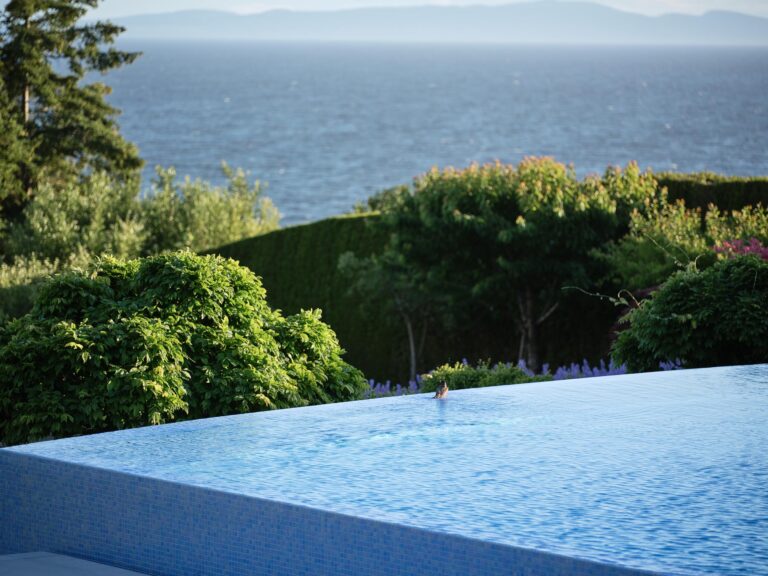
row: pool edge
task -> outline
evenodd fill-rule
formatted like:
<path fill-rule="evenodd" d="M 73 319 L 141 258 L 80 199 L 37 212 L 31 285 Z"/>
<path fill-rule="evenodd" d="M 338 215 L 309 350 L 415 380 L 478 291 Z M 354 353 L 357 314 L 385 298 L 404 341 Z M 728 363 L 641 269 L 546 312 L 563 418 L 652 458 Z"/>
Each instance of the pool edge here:
<path fill-rule="evenodd" d="M 427 575 L 530 576 L 537 575 L 654 576 L 662 573 L 599 562 L 372 519 L 204 487 L 0 449 L 0 554 L 46 550 L 159 576 L 187 576 L 191 574 L 239 574 L 246 570 L 253 574 L 380 575 L 414 574 Z"/>

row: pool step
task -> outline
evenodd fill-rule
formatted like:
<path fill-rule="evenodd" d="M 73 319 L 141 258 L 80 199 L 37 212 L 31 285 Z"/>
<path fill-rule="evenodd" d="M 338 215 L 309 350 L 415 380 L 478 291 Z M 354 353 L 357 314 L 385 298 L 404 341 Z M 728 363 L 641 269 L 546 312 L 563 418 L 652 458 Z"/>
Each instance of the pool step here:
<path fill-rule="evenodd" d="M 139 573 L 112 567 L 67 556 L 45 552 L 35 552 L 0 556 L 0 576 L 146 576 Z"/>

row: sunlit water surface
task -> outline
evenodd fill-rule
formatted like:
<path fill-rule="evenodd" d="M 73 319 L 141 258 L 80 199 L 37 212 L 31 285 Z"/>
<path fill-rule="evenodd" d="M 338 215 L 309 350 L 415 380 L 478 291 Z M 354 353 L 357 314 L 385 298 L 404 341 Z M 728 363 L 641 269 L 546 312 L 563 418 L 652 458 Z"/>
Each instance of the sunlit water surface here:
<path fill-rule="evenodd" d="M 445 402 L 418 395 L 213 419 L 22 446 L 14 450 L 101 467 L 513 545 L 668 573 L 755 576 L 768 574 L 768 365 L 564 381 L 451 392 Z"/>
<path fill-rule="evenodd" d="M 179 174 L 221 182 L 220 161 L 245 169 L 270 185 L 267 191 L 284 214 L 286 224 L 315 220 L 347 211 L 357 202 L 386 187 L 405 183 L 434 166 L 459 166 L 495 160 L 515 163 L 527 155 L 550 155 L 575 166 L 581 175 L 634 160 L 655 170 L 710 171 L 743 175 L 768 174 L 768 48 L 600 47 L 402 45 L 295 43 L 130 41 L 123 46 L 145 54 L 133 64 L 99 79 L 113 86 L 112 103 L 124 111 L 119 123 L 126 137 L 137 144 L 147 163 L 146 178 L 151 178 L 155 165 L 176 166 Z"/>

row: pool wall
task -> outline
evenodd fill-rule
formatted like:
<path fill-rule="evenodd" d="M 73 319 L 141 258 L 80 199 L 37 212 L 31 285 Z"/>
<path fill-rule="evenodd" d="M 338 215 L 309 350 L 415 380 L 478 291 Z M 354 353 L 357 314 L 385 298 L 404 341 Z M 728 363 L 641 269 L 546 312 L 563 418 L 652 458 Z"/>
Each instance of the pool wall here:
<path fill-rule="evenodd" d="M 614 576 L 647 575 L 651 572 L 623 568 L 461 537 L 198 487 L 0 450 L 0 554 L 44 551 L 65 554 L 157 576 L 229 575 L 310 576 L 391 576 L 396 575 L 445 576 L 535 576 Z"/>

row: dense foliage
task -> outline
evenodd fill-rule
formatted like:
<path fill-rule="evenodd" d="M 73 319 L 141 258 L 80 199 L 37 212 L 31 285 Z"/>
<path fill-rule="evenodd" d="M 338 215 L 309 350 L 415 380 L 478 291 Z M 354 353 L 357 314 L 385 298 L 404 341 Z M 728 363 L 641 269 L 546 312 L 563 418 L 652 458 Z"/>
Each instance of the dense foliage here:
<path fill-rule="evenodd" d="M 31 309 L 38 287 L 45 278 L 61 266 L 60 262 L 25 258 L 20 258 L 12 265 L 0 263 L 0 323 L 9 319 L 16 318 L 25 314 Z"/>
<path fill-rule="evenodd" d="M 33 312 L 0 327 L 0 442 L 13 443 L 166 422 L 180 418 L 194 418 L 359 398 L 367 386 L 361 373 L 341 360 L 342 351 L 332 330 L 320 320 L 319 312 L 307 311 L 287 318 L 269 307 L 260 281 L 252 272 L 227 259 L 182 252 L 135 260 L 101 259 L 85 272 L 72 272 L 56 276 L 40 286 Z"/>
<path fill-rule="evenodd" d="M 293 313 L 307 306 L 321 308 L 347 350 L 351 361 L 368 375 L 382 382 L 389 378 L 402 382 L 409 382 L 411 357 L 405 324 L 393 303 L 393 293 L 384 281 L 375 285 L 376 273 L 343 275 L 337 267 L 340 256 L 352 252 L 354 264 L 376 262 L 376 255 L 381 255 L 387 242 L 388 230 L 376 222 L 381 216 L 369 213 L 354 217 L 334 218 L 303 226 L 290 228 L 217 249 L 217 253 L 236 258 L 262 276 L 269 291 L 272 305 Z M 428 309 L 414 308 L 414 337 L 418 358 L 418 371 L 467 358 L 473 363 L 488 357 L 496 361 L 518 357 L 518 343 L 509 341 L 510 330 L 515 330 L 516 320 L 503 319 L 470 303 L 465 303 L 472 316 L 450 325 Z M 540 327 L 539 342 L 541 359 L 556 365 L 570 363 L 575 357 L 597 361 L 608 352 L 610 345 L 609 333 L 617 318 L 618 308 L 577 291 L 566 291 L 556 312 Z M 615 265 L 640 273 L 653 270 L 659 258 L 668 271 L 678 270 L 674 260 L 666 261 L 664 250 L 651 243 L 646 254 L 638 252 L 612 262 L 599 258 L 601 265 L 589 271 L 592 282 L 607 277 L 612 281 L 594 290 L 610 294 L 621 288 L 648 287 L 652 285 L 622 280 L 623 274 L 609 268 Z M 411 191 L 407 186 L 386 191 L 371 200 L 370 207 L 385 211 Z M 701 268 L 714 263 L 713 239 L 705 237 L 698 245 L 704 252 L 692 251 L 691 262 L 697 259 Z M 698 175 L 680 175 L 675 178 L 690 189 L 692 195 L 710 198 L 710 184 L 699 184 Z M 718 235 L 725 243 L 734 239 L 732 222 L 737 222 L 741 215 L 718 210 L 718 220 L 726 223 Z M 750 221 L 761 209 L 753 207 L 744 211 L 742 230 L 749 237 Z M 368 299 L 358 290 L 348 295 L 349 286 L 374 284 Z M 679 218 L 684 223 L 700 224 L 702 216 L 686 208 L 690 215 Z M 643 209 L 656 214 L 662 208 L 650 201 Z M 428 320 L 429 333 L 424 337 L 422 319 Z M 669 210 L 676 218 L 680 208 L 673 203 Z M 683 266 L 690 261 L 682 254 L 676 257 Z M 650 220 L 640 210 L 634 219 Z M 428 292 L 438 301 L 446 294 Z M 405 282 L 396 286 L 408 286 L 409 277 L 400 276 Z M 656 285 L 667 278 L 664 271 Z M 730 200 L 719 194 L 725 205 Z"/>
<path fill-rule="evenodd" d="M 269 199 L 262 197 L 259 182 L 250 185 L 243 171 L 225 170 L 229 182 L 224 186 L 215 186 L 199 181 L 176 182 L 172 170 L 162 171 L 149 194 L 140 196 L 138 179 L 132 178 L 114 179 L 100 171 L 81 178 L 74 177 L 57 182 L 47 180 L 38 185 L 36 194 L 16 221 L 8 222 L 3 231 L 0 217 L 0 296 L 0 317 L 17 317 L 31 309 L 34 292 L 29 286 L 46 275 L 78 266 L 85 267 L 95 257 L 106 254 L 129 258 L 185 248 L 201 251 L 278 228 L 279 215 Z"/>
<path fill-rule="evenodd" d="M 715 263 L 715 253 L 726 243 L 734 241 L 768 241 L 768 209 L 759 204 L 732 211 L 723 211 L 711 204 L 703 214 L 700 208 L 690 209 L 681 201 L 669 203 L 664 196 L 646 210 L 632 214 L 629 234 L 620 241 L 609 245 L 602 252 L 617 284 L 631 290 L 657 286 L 673 273 L 696 262 L 699 269 Z"/>
<path fill-rule="evenodd" d="M 81 173 L 93 169 L 101 169 L 116 173 L 129 173 L 142 166 L 136 148 L 121 137 L 116 127 L 117 111 L 105 101 L 109 88 L 100 82 L 85 82 L 88 73 L 104 73 L 134 61 L 138 54 L 117 50 L 112 45 L 123 29 L 107 22 L 83 22 L 88 9 L 98 6 L 99 0 L 11 0 L 4 5 L 0 18 L 0 105 L 12 114 L 11 131 L 3 134 L 3 138 L 16 140 L 14 147 L 23 148 L 22 153 L 3 160 L 0 164 L 4 179 L 16 178 L 16 185 L 8 189 L 3 203 L 6 209 L 13 212 L 27 200 L 43 173 Z M 15 170 L 7 168 L 15 162 Z"/>
<path fill-rule="evenodd" d="M 629 328 L 620 334 L 613 348 L 613 355 L 618 362 L 625 362 L 631 371 L 657 370 L 661 363 L 678 362 L 686 368 L 768 362 L 768 263 L 753 254 L 719 261 L 706 270 L 700 271 L 693 268 L 674 274 L 650 299 L 643 302 L 628 315 Z"/>
<path fill-rule="evenodd" d="M 143 242 L 143 226 L 140 220 L 136 199 L 138 191 L 138 182 L 134 180 L 128 182 L 112 180 L 106 173 L 96 173 L 84 178 L 70 178 L 63 182 L 47 180 L 39 184 L 34 197 L 25 208 L 21 218 L 8 224 L 3 244 L 5 259 L 12 262 L 19 258 L 31 258 L 66 261 L 75 255 L 81 256 L 80 262 L 85 262 L 90 255 L 111 254 L 118 257 L 135 257 L 140 253 Z"/>
<path fill-rule="evenodd" d="M 88 10 L 97 6 L 100 0 L 10 0 L 0 11 L 0 297 L 0 318 L 16 317 L 30 309 L 35 285 L 46 274 L 86 265 L 97 256 L 135 257 L 184 248 L 204 250 L 277 228 L 280 215 L 268 199 L 262 197 L 259 182 L 251 186 L 243 172 L 223 167 L 228 183 L 222 187 L 199 181 L 176 182 L 174 170 L 160 170 L 151 190 L 142 195 L 139 170 L 142 164 L 136 148 L 120 136 L 116 120 L 118 112 L 105 101 L 110 88 L 91 78 L 134 61 L 139 54 L 121 51 L 112 46 L 123 29 L 110 23 L 86 20 Z"/>
<path fill-rule="evenodd" d="M 147 255 L 167 250 L 188 248 L 199 252 L 271 231 L 278 227 L 280 215 L 269 198 L 263 197 L 262 187 L 258 181 L 251 186 L 246 175 L 241 169 L 236 171 L 223 164 L 222 169 L 227 181 L 226 186 L 214 186 L 204 181 L 185 179 L 181 183 L 177 181 L 175 171 L 159 169 L 150 194 L 140 199 L 137 211 L 145 232 L 141 253 Z"/>
<path fill-rule="evenodd" d="M 631 211 L 655 203 L 658 192 L 655 180 L 632 164 L 624 170 L 610 168 L 602 178 L 577 179 L 573 170 L 548 158 L 530 158 L 515 166 L 497 164 L 471 167 L 465 170 L 434 170 L 416 180 L 411 188 L 392 189 L 378 200 L 383 215 L 375 222 L 389 239 L 381 256 L 368 257 L 361 269 L 383 280 L 377 283 L 377 290 L 389 285 L 391 306 L 407 321 L 411 310 L 440 316 L 446 326 L 465 322 L 467 315 L 484 314 L 503 319 L 512 328 L 506 338 L 511 341 L 519 338 L 519 355 L 535 368 L 540 366 L 539 330 L 563 302 L 563 286 L 589 287 L 598 270 L 592 251 L 625 233 Z"/>
<path fill-rule="evenodd" d="M 406 328 L 386 297 L 364 298 L 357 290 L 350 294 L 348 289 L 356 279 L 342 273 L 338 266 L 339 257 L 350 252 L 362 259 L 381 252 L 387 241 L 381 227 L 369 223 L 381 217 L 373 214 L 331 218 L 306 225 L 290 227 L 215 249 L 216 253 L 236 259 L 262 277 L 272 306 L 292 314 L 304 308 L 321 308 L 326 321 L 333 327 L 348 355 L 349 361 L 371 378 L 407 382 L 412 379 L 409 374 L 410 356 Z M 607 353 L 609 346 L 609 330 L 616 318 L 615 307 L 575 291 L 568 291 L 551 321 L 543 324 L 540 342 L 542 358 L 552 363 L 569 363 L 575 358 L 599 359 Z M 517 357 L 517 342 L 509 342 L 510 324 L 506 319 L 488 323 L 488 314 L 448 327 L 437 326 L 437 319 L 424 339 L 422 326 L 415 329 L 417 347 L 421 349 L 419 371 L 466 358 L 473 362 L 484 359 L 500 360 Z"/>
<path fill-rule="evenodd" d="M 201 251 L 278 228 L 279 215 L 269 199 L 261 197 L 261 188 L 258 182 L 251 186 L 242 170 L 235 172 L 224 166 L 227 186 L 213 186 L 206 182 L 186 180 L 178 184 L 173 170 L 161 170 L 149 194 L 141 196 L 137 179 L 116 181 L 100 171 L 86 177 L 57 183 L 46 181 L 40 185 L 34 198 L 25 209 L 23 220 L 9 224 L 4 243 L 6 259 L 34 256 L 47 259 L 65 259 L 78 252 L 94 255 L 108 254 L 120 257 L 134 257 L 184 248 Z"/>

